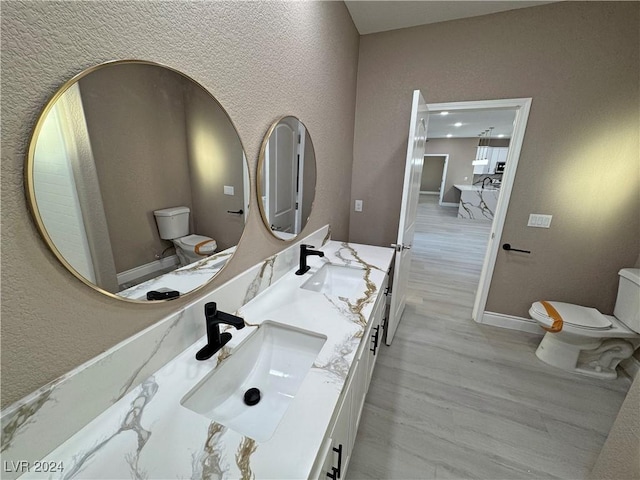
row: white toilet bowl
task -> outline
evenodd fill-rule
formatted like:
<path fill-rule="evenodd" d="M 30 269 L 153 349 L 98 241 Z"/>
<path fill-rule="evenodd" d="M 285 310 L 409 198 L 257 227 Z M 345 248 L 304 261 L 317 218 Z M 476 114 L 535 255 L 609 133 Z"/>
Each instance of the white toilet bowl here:
<path fill-rule="evenodd" d="M 181 265 L 187 265 L 195 262 L 213 254 L 217 248 L 217 244 L 216 241 L 207 236 L 192 234 L 180 238 L 174 239 L 172 241 L 176 249 L 176 253 L 180 261 Z"/>
<path fill-rule="evenodd" d="M 640 285 L 640 269 L 624 269 L 620 271 L 620 284 L 613 316 L 605 315 L 595 309 L 561 302 L 534 302 L 529 311 L 530 316 L 547 332 L 536 351 L 536 356 L 546 363 L 562 369 L 600 378 L 613 379 L 617 377 L 616 366 L 623 360 L 631 356 L 640 343 Z"/>

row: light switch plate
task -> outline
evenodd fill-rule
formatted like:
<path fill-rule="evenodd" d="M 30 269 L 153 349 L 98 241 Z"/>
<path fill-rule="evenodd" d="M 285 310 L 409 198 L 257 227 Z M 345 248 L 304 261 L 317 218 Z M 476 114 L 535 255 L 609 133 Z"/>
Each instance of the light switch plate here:
<path fill-rule="evenodd" d="M 530 214 L 527 226 L 531 227 L 544 228 L 550 228 L 551 221 L 552 219 L 552 215 L 540 214 Z"/>
<path fill-rule="evenodd" d="M 363 201 L 361 200 L 355 200 L 355 211 L 358 212 L 362 212 L 363 208 Z"/>
<path fill-rule="evenodd" d="M 224 194 L 227 195 L 234 195 L 234 188 L 233 186 L 229 186 L 225 185 L 224 188 Z"/>

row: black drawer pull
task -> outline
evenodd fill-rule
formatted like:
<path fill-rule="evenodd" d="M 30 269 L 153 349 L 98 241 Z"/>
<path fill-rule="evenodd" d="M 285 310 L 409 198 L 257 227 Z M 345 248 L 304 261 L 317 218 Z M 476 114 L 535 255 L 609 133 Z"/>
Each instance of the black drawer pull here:
<path fill-rule="evenodd" d="M 332 467 L 332 473 L 326 472 L 326 476 L 331 479 L 333 480 L 337 480 L 338 478 L 337 473 L 338 475 L 338 469 L 337 471 L 336 467 Z"/>
<path fill-rule="evenodd" d="M 337 479 L 341 478 L 342 455 L 343 449 L 343 445 L 339 444 L 338 448 L 333 447 L 333 451 L 337 453 L 338 453 L 338 463 L 337 470 L 334 466 L 334 470 L 337 474 Z"/>
<path fill-rule="evenodd" d="M 373 352 L 373 355 L 376 355 L 377 347 L 378 349 L 379 333 L 380 325 L 379 325 L 374 328 L 375 332 L 372 336 L 372 341 L 374 344 L 372 348 L 370 348 L 370 351 Z"/>

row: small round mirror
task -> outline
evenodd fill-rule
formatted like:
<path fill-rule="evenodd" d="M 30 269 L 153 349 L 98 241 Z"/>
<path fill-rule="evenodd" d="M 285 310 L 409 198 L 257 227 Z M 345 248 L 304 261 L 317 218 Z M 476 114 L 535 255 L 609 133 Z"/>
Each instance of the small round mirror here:
<path fill-rule="evenodd" d="M 224 109 L 204 87 L 179 71 L 152 62 L 127 60 L 106 63 L 86 70 L 64 84 L 46 105 L 35 127 L 28 153 L 25 178 L 28 201 L 38 228 L 51 250 L 68 269 L 85 283 L 110 296 L 127 300 L 140 301 L 172 299 L 195 290 L 211 280 L 233 255 L 244 229 L 249 200 L 249 179 L 246 159 L 238 133 Z"/>
<path fill-rule="evenodd" d="M 314 148 L 308 130 L 300 120 L 292 116 L 286 116 L 274 123 L 267 132 L 263 141 L 258 162 L 258 201 L 263 222 L 273 236 L 282 240 L 290 241 L 296 238 L 304 228 L 311 213 L 315 196 L 316 178 L 316 165 Z"/>

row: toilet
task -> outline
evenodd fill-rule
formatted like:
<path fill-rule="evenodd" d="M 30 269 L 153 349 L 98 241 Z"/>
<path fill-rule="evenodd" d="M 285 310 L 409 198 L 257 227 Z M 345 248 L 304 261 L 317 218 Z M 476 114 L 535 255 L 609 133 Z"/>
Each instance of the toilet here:
<path fill-rule="evenodd" d="M 185 266 L 202 259 L 213 254 L 217 248 L 217 244 L 215 240 L 201 235 L 189 234 L 189 219 L 190 209 L 187 207 L 174 207 L 154 211 L 154 214 L 161 239 L 173 241 L 181 266 Z"/>
<path fill-rule="evenodd" d="M 605 315 L 595 309 L 556 301 L 540 301 L 533 303 L 529 311 L 530 316 L 547 332 L 536 351 L 536 357 L 548 364 L 569 371 L 600 378 L 613 379 L 617 377 L 616 366 L 623 360 L 630 357 L 640 344 L 640 268 L 626 268 L 619 271 L 619 286 L 613 316 Z"/>

